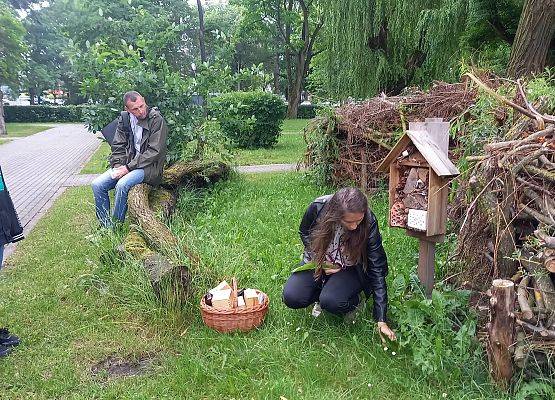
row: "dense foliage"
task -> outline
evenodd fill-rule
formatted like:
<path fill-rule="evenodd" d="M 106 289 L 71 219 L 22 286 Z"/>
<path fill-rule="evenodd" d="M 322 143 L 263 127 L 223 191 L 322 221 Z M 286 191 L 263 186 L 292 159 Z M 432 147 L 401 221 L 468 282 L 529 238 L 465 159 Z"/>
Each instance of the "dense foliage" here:
<path fill-rule="evenodd" d="M 243 148 L 257 148 L 270 147 L 276 144 L 280 133 L 280 128 L 285 116 L 285 107 L 281 99 L 277 96 L 266 92 L 256 91 L 252 92 L 235 92 L 224 94 L 212 100 L 210 104 L 210 109 L 219 122 L 223 131 L 236 146 Z"/>
<path fill-rule="evenodd" d="M 329 90 L 334 97 L 344 98 L 350 96 L 361 97 L 371 95 L 381 90 L 390 91 L 398 91 L 412 82 L 428 82 L 431 76 L 435 79 L 452 77 L 458 74 L 453 68 L 452 58 L 457 56 L 459 33 L 463 30 L 467 11 L 467 1 L 450 0 L 434 1 L 386 1 L 378 0 L 371 5 L 365 0 L 355 0 L 347 2 L 328 1 L 327 8 L 326 41 L 327 39 L 326 65 Z"/>
<path fill-rule="evenodd" d="M 4 106 L 4 116 L 6 122 L 19 122 L 28 123 L 51 122 L 83 122 L 83 106 L 42 106 Z"/>

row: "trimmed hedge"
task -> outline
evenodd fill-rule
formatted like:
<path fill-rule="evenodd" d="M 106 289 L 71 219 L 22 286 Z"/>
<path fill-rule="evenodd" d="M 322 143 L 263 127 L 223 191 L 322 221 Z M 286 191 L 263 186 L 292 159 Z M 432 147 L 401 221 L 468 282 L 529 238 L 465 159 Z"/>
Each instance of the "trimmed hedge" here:
<path fill-rule="evenodd" d="M 316 117 L 316 111 L 318 108 L 318 106 L 313 104 L 300 104 L 298 108 L 297 117 L 297 118 L 302 119 L 311 119 Z"/>
<path fill-rule="evenodd" d="M 6 122 L 21 122 L 26 123 L 49 122 L 82 122 L 82 112 L 83 106 L 76 106 L 72 105 L 64 106 L 48 106 L 42 105 L 24 106 L 4 105 L 4 117 Z"/>
<path fill-rule="evenodd" d="M 281 125 L 285 117 L 286 108 L 280 97 L 270 93 L 259 91 L 252 92 L 234 92 L 223 94 L 211 100 L 210 105 L 211 112 L 218 120 L 223 131 L 234 144 L 241 148 L 268 148 L 276 144 L 281 131 Z"/>

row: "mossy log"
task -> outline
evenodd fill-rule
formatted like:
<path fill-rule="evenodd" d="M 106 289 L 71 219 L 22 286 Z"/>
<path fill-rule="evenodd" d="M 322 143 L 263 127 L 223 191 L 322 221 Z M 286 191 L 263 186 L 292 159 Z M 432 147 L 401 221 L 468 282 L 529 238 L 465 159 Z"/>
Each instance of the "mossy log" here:
<path fill-rule="evenodd" d="M 202 177 L 211 181 L 216 181 L 226 176 L 230 169 L 228 165 L 222 162 L 216 161 L 193 161 L 189 163 L 178 163 L 171 166 L 164 170 L 161 186 L 168 188 L 173 188 L 181 186 L 191 181 Z"/>
<path fill-rule="evenodd" d="M 159 298 L 164 297 L 166 299 L 174 302 L 184 300 L 189 290 L 190 276 L 188 268 L 183 265 L 178 265 L 170 260 L 162 254 L 151 250 L 142 235 L 133 227 L 126 237 L 123 246 L 124 250 L 138 260 L 142 261 L 144 269 L 147 273 L 155 293 Z M 172 294 L 171 298 L 168 294 Z"/>
<path fill-rule="evenodd" d="M 197 187 L 205 186 L 207 182 L 214 182 L 226 177 L 231 169 L 227 164 L 212 161 L 207 162 L 178 163 L 164 171 L 162 187 L 154 188 L 147 184 L 140 184 L 133 187 L 130 191 L 128 197 L 128 205 L 129 215 L 137 225 L 136 229 L 132 228 L 124 242 L 124 249 L 135 258 L 141 261 L 150 279 L 156 294 L 171 301 L 182 301 L 189 291 L 190 275 L 188 268 L 181 264 L 181 254 L 185 255 L 191 264 L 199 264 L 199 257 L 186 246 L 178 240 L 163 221 L 164 218 L 169 218 L 175 209 L 179 187 L 186 184 Z"/>

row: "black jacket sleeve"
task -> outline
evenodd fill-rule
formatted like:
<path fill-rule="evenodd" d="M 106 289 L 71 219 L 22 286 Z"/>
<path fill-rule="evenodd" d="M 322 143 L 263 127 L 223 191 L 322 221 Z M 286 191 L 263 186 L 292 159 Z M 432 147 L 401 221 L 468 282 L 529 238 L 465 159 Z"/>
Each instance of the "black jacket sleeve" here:
<path fill-rule="evenodd" d="M 300 237 L 303 244 L 306 250 L 308 251 L 310 231 L 315 224 L 318 214 L 318 206 L 316 202 L 312 202 L 309 206 L 305 212 L 300 225 L 299 230 Z"/>
<path fill-rule="evenodd" d="M 388 273 L 388 266 L 386 254 L 382 244 L 382 239 L 379 230 L 377 220 L 373 213 L 369 210 L 370 216 L 370 223 L 369 236 L 367 244 L 367 264 L 365 272 L 371 289 L 373 293 L 373 316 L 376 321 L 386 321 L 387 307 L 388 298 L 387 295 L 387 288 L 385 279 Z"/>

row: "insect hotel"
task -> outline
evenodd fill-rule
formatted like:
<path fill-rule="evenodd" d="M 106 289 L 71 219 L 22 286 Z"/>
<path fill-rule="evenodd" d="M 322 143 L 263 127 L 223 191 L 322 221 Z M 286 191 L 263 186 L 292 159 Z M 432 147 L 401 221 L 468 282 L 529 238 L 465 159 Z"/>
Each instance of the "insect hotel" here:
<path fill-rule="evenodd" d="M 450 179 L 460 174 L 458 170 L 448 157 L 449 131 L 449 123 L 439 118 L 428 118 L 423 122 L 410 122 L 409 128 L 378 167 L 379 172 L 389 172 L 389 226 L 406 229 L 407 234 L 420 240 L 418 275 L 428 294 L 431 294 L 434 282 L 435 254 L 435 244 L 443 241 L 446 232 L 447 202 Z"/>

